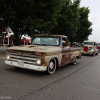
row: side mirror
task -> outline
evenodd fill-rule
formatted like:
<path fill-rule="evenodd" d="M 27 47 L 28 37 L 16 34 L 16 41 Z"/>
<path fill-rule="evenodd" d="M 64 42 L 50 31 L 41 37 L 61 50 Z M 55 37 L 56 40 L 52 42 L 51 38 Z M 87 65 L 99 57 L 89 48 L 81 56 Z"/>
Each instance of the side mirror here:
<path fill-rule="evenodd" d="M 67 46 L 69 41 L 70 40 L 66 39 L 65 44 Z"/>

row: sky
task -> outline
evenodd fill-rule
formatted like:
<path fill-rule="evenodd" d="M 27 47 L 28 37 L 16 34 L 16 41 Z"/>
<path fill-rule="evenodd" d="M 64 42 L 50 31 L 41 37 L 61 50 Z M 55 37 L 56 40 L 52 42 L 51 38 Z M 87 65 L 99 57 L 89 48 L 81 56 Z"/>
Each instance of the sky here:
<path fill-rule="evenodd" d="M 89 14 L 89 18 L 88 18 L 90 22 L 92 22 L 93 25 L 91 26 L 92 30 L 93 28 L 92 35 L 89 35 L 88 39 L 91 40 L 95 41 L 100 43 L 100 0 L 81 0 L 80 7 L 89 7 L 90 13 Z"/>

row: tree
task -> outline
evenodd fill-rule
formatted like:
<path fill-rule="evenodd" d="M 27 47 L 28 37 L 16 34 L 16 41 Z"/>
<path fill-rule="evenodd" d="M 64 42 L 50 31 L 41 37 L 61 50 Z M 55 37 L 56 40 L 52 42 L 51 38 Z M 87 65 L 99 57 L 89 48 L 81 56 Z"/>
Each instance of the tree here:
<path fill-rule="evenodd" d="M 61 9 L 59 18 L 57 20 L 58 24 L 50 31 L 54 34 L 60 34 L 68 36 L 69 40 L 71 43 L 72 44 L 74 42 L 80 42 L 80 43 L 84 41 L 85 38 L 86 40 L 91 33 L 92 31 L 92 28 L 90 28 L 92 24 L 88 19 L 89 9 L 84 7 L 80 8 L 79 6 L 80 4 L 80 0 L 74 0 L 76 1 L 72 4 L 73 3 L 69 0 L 67 0 L 66 5 L 62 8 L 64 9 Z"/>
<path fill-rule="evenodd" d="M 66 4 L 67 5 L 63 6 L 63 10 L 62 8 L 60 12 L 61 17 L 60 15 L 59 18 L 57 20 L 58 24 L 55 26 L 56 27 L 52 29 L 52 30 L 53 35 L 54 33 L 58 34 L 67 35 L 71 43 L 72 42 L 74 41 L 75 34 L 78 28 L 79 22 L 77 21 L 79 18 L 80 17 L 78 12 L 79 2 L 80 4 L 79 0 L 76 2 L 75 2 L 72 4 L 71 0 L 67 0 L 66 3 Z"/>
<path fill-rule="evenodd" d="M 50 30 L 56 25 L 57 21 L 56 22 L 58 15 L 58 14 L 62 6 L 63 5 L 64 5 L 66 0 L 10 0 L 10 3 L 9 0 L 1 0 L 0 3 L 0 18 L 4 19 L 3 20 L 3 22 L 2 26 L 6 26 L 5 27 L 9 26 L 13 31 L 15 35 L 16 40 L 17 39 L 21 39 L 20 38 L 22 35 L 23 34 L 27 33 L 28 35 L 32 36 L 37 33 L 37 34 L 42 33 L 46 33 Z"/>
<path fill-rule="evenodd" d="M 81 8 L 79 8 L 80 18 L 78 19 L 79 23 L 79 24 L 76 36 L 75 35 L 76 41 L 76 42 L 80 42 L 81 43 L 86 39 L 88 39 L 88 36 L 91 35 L 92 31 L 91 25 L 93 24 L 88 20 L 88 16 L 90 12 L 90 11 L 87 6 L 86 8 L 84 7 Z"/>
<path fill-rule="evenodd" d="M 2 26 L 3 22 L 3 19 L 0 19 L 0 36 L 1 36 L 0 40 L 4 38 L 2 37 L 6 37 L 7 33 L 7 28 L 4 26 Z"/>
<path fill-rule="evenodd" d="M 75 37 L 77 33 L 77 30 L 79 26 L 80 21 L 79 23 L 78 19 L 80 18 L 80 14 L 78 10 L 80 4 L 80 0 L 75 0 L 73 4 L 71 5 L 70 6 L 70 12 L 71 14 L 68 19 L 69 19 L 69 33 L 66 33 L 66 36 L 68 34 L 69 41 L 70 41 L 72 47 L 72 43 L 76 41 L 76 38 Z"/>
<path fill-rule="evenodd" d="M 68 28 L 69 20 L 69 16 L 73 13 L 69 10 L 72 10 L 70 8 L 71 2 L 72 4 L 71 0 L 67 0 L 65 5 L 63 6 L 62 7 L 61 12 L 60 10 L 59 16 L 57 20 L 57 25 L 50 31 L 54 34 L 66 35 L 64 34 L 67 34 L 65 33 L 69 31 L 68 30 L 69 26 Z"/>
<path fill-rule="evenodd" d="M 26 33 L 31 36 L 35 35 L 36 34 L 44 34 L 46 33 L 51 34 L 49 33 L 56 34 L 64 35 L 68 36 L 70 42 L 81 42 L 85 39 L 91 34 L 92 30 L 92 28 L 90 28 L 92 24 L 88 19 L 89 9 L 84 7 L 80 8 L 79 6 L 80 4 L 80 0 L 75 0 L 74 4 L 73 2 L 72 4 L 71 0 L 10 0 L 10 2 L 7 0 L 0 0 L 0 18 L 4 19 L 2 24 L 0 24 L 1 29 L 3 27 L 7 27 L 9 26 L 13 31 L 15 35 L 15 39 L 19 40 L 21 36 Z"/>

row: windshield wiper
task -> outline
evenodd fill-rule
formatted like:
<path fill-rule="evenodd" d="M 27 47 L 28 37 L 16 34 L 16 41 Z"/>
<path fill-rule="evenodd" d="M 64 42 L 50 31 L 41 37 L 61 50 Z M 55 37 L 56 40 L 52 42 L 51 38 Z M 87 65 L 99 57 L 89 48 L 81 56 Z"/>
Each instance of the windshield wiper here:
<path fill-rule="evenodd" d="M 33 45 L 41 45 L 39 44 L 30 44 Z"/>
<path fill-rule="evenodd" d="M 42 45 L 51 46 L 49 44 L 39 44 Z"/>
<path fill-rule="evenodd" d="M 33 45 L 41 45 L 50 46 L 52 45 L 46 44 L 30 44 Z"/>

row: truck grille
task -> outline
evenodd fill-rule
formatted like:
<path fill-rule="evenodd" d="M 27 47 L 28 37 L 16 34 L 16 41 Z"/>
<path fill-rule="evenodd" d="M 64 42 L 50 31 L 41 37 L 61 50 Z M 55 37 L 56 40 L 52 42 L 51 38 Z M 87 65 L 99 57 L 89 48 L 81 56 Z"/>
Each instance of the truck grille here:
<path fill-rule="evenodd" d="M 10 60 L 23 62 L 26 63 L 30 64 L 29 63 L 33 64 L 37 64 L 36 63 L 37 58 L 35 57 L 22 56 L 14 55 L 10 55 Z"/>
<path fill-rule="evenodd" d="M 28 55 L 36 55 L 36 53 L 32 51 L 28 51 L 18 50 L 12 50 L 8 52 L 13 53 L 20 54 L 25 55 L 23 54 Z"/>
<path fill-rule="evenodd" d="M 84 52 L 88 52 L 88 47 L 86 46 L 84 46 Z"/>

